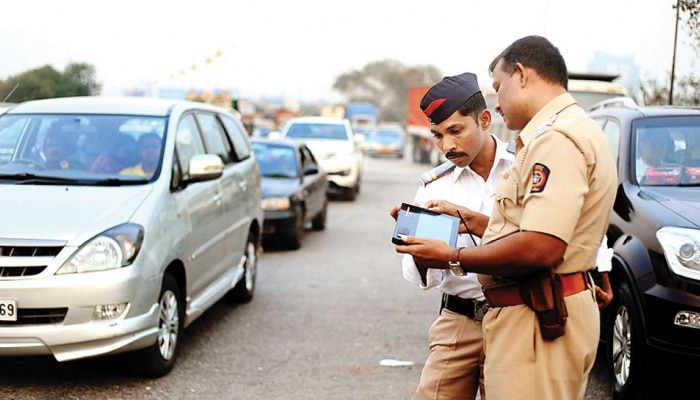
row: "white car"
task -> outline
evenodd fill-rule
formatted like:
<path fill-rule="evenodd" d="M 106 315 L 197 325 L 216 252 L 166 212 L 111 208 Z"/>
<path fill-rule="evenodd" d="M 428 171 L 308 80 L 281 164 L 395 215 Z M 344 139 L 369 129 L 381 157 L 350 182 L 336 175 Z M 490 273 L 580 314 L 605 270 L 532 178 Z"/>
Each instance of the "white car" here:
<path fill-rule="evenodd" d="M 280 132 L 281 137 L 304 142 L 311 149 L 321 166 L 328 173 L 329 187 L 328 195 L 338 195 L 349 200 L 354 200 L 360 190 L 363 167 L 363 156 L 359 148 L 349 120 L 342 118 L 309 116 L 291 118 L 285 124 Z"/>
<path fill-rule="evenodd" d="M 79 97 L 28 101 L 0 114 L 0 137 L 10 142 L 0 160 L 0 297 L 0 356 L 52 355 L 59 362 L 126 352 L 129 367 L 138 375 L 157 377 L 169 373 L 174 365 L 182 330 L 223 297 L 240 302 L 250 302 L 254 293 L 263 219 L 259 169 L 244 127 L 228 110 L 206 104 L 176 100 L 134 98 Z M 117 147 L 131 141 L 132 146 Z"/>

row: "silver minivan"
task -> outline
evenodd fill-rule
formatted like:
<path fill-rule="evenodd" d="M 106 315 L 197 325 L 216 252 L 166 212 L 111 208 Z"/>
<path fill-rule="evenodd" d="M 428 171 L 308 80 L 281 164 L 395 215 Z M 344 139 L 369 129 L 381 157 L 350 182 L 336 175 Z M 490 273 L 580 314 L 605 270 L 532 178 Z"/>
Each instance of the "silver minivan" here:
<path fill-rule="evenodd" d="M 240 302 L 250 302 L 254 293 L 263 219 L 259 170 L 246 132 L 239 119 L 226 109 L 189 101 L 141 98 L 76 97 L 30 101 L 8 108 L 0 117 L 0 356 L 51 355 L 60 361 L 124 353 L 132 373 L 156 378 L 172 371 L 182 330 L 223 297 Z"/>

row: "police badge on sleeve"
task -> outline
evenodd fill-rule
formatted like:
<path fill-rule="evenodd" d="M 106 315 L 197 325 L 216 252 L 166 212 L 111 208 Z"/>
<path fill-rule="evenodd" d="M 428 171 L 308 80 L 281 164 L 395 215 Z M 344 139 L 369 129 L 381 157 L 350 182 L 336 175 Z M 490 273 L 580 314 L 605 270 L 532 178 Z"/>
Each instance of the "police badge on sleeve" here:
<path fill-rule="evenodd" d="M 531 188 L 530 193 L 539 193 L 543 192 L 547 182 L 550 171 L 549 168 L 542 164 L 536 163 L 533 168 L 532 180 L 532 184 Z"/>

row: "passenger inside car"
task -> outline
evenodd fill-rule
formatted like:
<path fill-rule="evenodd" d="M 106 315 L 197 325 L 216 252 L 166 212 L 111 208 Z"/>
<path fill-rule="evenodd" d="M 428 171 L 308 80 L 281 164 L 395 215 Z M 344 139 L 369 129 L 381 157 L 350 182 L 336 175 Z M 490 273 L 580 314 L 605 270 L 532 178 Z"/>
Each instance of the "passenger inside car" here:
<path fill-rule="evenodd" d="M 54 128 L 49 131 L 44 139 L 43 145 L 40 156 L 44 163 L 44 166 L 48 169 L 81 169 L 86 170 L 87 168 L 84 164 L 72 156 L 75 150 L 75 144 L 70 142 L 70 137 L 62 132 L 58 129 Z"/>
<path fill-rule="evenodd" d="M 667 130 L 663 129 L 647 129 L 639 133 L 638 138 L 636 169 L 637 181 L 642 184 L 648 183 L 648 179 L 651 173 L 661 166 L 672 164 L 673 160 L 668 159 L 669 155 L 673 155 L 673 142 Z"/>
<path fill-rule="evenodd" d="M 119 175 L 124 175 L 152 177 L 157 170 L 160 158 L 161 146 L 161 139 L 157 134 L 151 133 L 147 133 L 139 137 L 138 142 L 138 149 L 141 161 L 141 162 L 133 167 L 126 168 L 121 171 Z"/>
<path fill-rule="evenodd" d="M 90 170 L 93 173 L 107 173 L 105 174 L 118 173 L 128 167 L 132 167 L 139 161 L 139 157 L 137 153 L 137 143 L 131 136 L 120 133 L 110 139 L 110 149 L 100 154 L 91 165 Z"/>

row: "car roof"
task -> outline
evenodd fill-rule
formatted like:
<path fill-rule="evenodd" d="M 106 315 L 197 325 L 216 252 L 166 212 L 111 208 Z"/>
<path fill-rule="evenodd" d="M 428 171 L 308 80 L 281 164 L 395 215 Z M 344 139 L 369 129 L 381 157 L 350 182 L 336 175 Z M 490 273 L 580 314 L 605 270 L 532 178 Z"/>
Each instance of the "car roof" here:
<path fill-rule="evenodd" d="M 301 117 L 295 117 L 291 118 L 286 122 L 305 123 L 329 123 L 344 124 L 350 122 L 344 118 L 333 117 L 311 116 L 303 116 Z"/>
<path fill-rule="evenodd" d="M 676 106 L 638 106 L 634 107 L 620 106 L 612 106 L 598 109 L 589 113 L 589 115 L 593 117 L 610 115 L 620 117 L 627 117 L 640 118 L 664 116 L 700 115 L 700 107 Z"/>
<path fill-rule="evenodd" d="M 229 112 L 226 109 L 206 104 L 179 99 L 171 99 L 140 97 L 111 97 L 89 96 L 79 96 L 36 100 L 32 100 L 17 104 L 6 111 L 7 114 L 64 113 L 115 114 L 154 116 L 164 116 L 169 115 L 174 107 L 179 106 Z"/>

